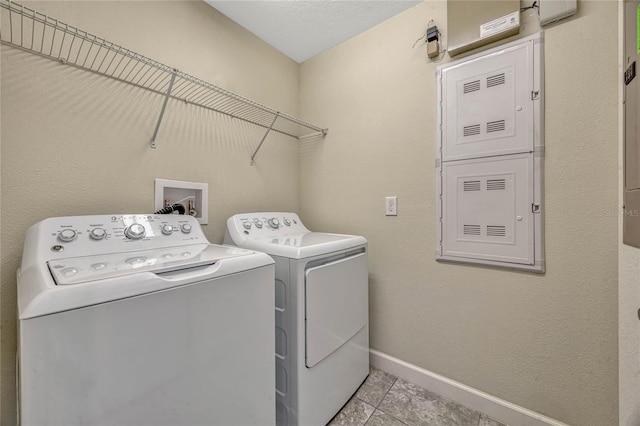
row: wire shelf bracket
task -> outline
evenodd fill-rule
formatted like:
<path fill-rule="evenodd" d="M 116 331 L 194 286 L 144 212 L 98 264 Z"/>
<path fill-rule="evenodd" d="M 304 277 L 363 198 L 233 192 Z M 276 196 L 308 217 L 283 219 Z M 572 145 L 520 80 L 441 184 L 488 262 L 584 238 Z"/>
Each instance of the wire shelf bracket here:
<path fill-rule="evenodd" d="M 41 13 L 9 0 L 0 0 L 0 43 L 113 79 L 164 96 L 162 108 L 150 141 L 150 148 L 156 148 L 158 133 L 169 99 L 176 100 L 229 116 L 266 129 L 265 134 L 251 157 L 251 165 L 255 164 L 255 156 L 271 131 L 292 137 L 300 141 L 312 138 L 323 137 L 328 133 L 328 129 L 311 124 L 183 72 Z"/>
<path fill-rule="evenodd" d="M 250 165 L 255 165 L 255 161 L 254 160 L 263 143 L 271 130 L 272 130 L 275 123 L 279 115 L 279 113 L 277 113 L 272 122 L 270 126 L 266 131 L 260 142 L 251 157 Z"/>
<path fill-rule="evenodd" d="M 150 147 L 154 149 L 157 147 L 156 140 L 160 125 L 162 121 L 168 101 L 170 97 L 171 93 L 175 80 L 177 69 L 172 74 L 168 89 L 165 97 L 163 103 L 159 117 L 152 137 L 150 143 Z"/>

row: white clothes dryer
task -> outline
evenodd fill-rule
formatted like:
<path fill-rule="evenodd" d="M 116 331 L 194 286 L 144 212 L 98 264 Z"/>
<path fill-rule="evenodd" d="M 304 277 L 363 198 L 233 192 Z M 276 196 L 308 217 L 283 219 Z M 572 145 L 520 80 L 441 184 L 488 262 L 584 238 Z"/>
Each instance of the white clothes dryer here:
<path fill-rule="evenodd" d="M 325 425 L 344 405 L 367 377 L 369 368 L 368 311 L 368 273 L 367 240 L 360 236 L 310 232 L 295 213 L 241 213 L 228 219 L 224 243 L 270 254 L 276 262 L 275 278 L 276 346 L 276 421 L 278 425 Z"/>
<path fill-rule="evenodd" d="M 18 272 L 19 343 L 19 415 L 22 426 L 75 425 L 275 425 L 273 309 L 274 261 L 263 253 L 210 244 L 194 217 L 173 215 L 102 215 L 52 218 L 33 225 L 27 232 L 21 266 Z"/>

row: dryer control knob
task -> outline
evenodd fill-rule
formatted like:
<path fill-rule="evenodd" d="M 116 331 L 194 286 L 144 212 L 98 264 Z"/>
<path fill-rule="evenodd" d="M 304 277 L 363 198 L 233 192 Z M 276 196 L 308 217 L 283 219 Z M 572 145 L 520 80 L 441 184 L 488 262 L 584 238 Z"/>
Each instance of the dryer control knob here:
<path fill-rule="evenodd" d="M 65 242 L 69 242 L 73 241 L 76 237 L 77 235 L 76 231 L 75 231 L 71 229 L 63 229 L 58 235 L 58 239 L 61 241 Z"/>
<path fill-rule="evenodd" d="M 270 226 L 273 228 L 278 228 L 280 224 L 278 219 L 276 218 L 269 218 L 268 221 L 269 226 Z"/>
<path fill-rule="evenodd" d="M 141 224 L 135 223 L 126 228 L 124 232 L 126 237 L 130 239 L 140 239 L 144 237 L 146 232 L 145 227 Z"/>
<path fill-rule="evenodd" d="M 243 222 L 243 227 L 248 230 L 251 229 L 252 226 L 250 222 Z"/>
<path fill-rule="evenodd" d="M 283 221 L 286 226 L 290 226 L 291 225 L 291 221 L 287 218 L 285 218 L 284 221 Z"/>
<path fill-rule="evenodd" d="M 106 235 L 106 231 L 102 228 L 95 228 L 91 230 L 89 234 L 91 239 L 96 240 L 101 240 L 105 238 L 107 234 Z"/>
<path fill-rule="evenodd" d="M 162 234 L 167 235 L 171 235 L 173 232 L 173 227 L 170 225 L 166 224 L 162 226 L 161 230 Z"/>
<path fill-rule="evenodd" d="M 261 229 L 263 226 L 263 225 L 262 221 L 258 220 L 257 221 L 256 219 L 255 224 L 256 227 Z"/>
<path fill-rule="evenodd" d="M 183 224 L 181 227 L 182 232 L 187 234 L 191 232 L 192 228 L 192 226 L 188 224 Z"/>

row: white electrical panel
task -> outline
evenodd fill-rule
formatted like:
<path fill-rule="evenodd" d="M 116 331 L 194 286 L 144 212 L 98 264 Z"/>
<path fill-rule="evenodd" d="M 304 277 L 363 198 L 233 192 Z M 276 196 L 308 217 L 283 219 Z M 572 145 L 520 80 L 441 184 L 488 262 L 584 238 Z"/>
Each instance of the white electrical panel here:
<path fill-rule="evenodd" d="M 437 71 L 438 89 L 438 117 L 439 121 L 437 175 L 438 189 L 438 238 L 436 252 L 438 260 L 477 263 L 544 273 L 542 198 L 543 169 L 542 80 L 542 33 L 441 67 Z"/>
<path fill-rule="evenodd" d="M 482 156 L 510 154 L 531 150 L 533 143 L 529 120 L 532 114 L 531 94 L 533 89 L 533 72 L 528 57 L 531 53 L 531 47 L 527 45 L 519 45 L 493 53 L 487 54 L 471 63 L 466 62 L 446 68 L 442 81 L 442 139 L 443 161 L 448 161 Z"/>
<path fill-rule="evenodd" d="M 532 223 L 531 206 L 533 202 L 533 158 L 528 154 L 517 154 L 493 158 L 484 158 L 442 163 L 443 191 L 442 205 L 444 230 L 442 244 L 442 255 L 516 263 L 532 264 L 534 260 L 533 245 L 528 243 L 532 240 Z"/>

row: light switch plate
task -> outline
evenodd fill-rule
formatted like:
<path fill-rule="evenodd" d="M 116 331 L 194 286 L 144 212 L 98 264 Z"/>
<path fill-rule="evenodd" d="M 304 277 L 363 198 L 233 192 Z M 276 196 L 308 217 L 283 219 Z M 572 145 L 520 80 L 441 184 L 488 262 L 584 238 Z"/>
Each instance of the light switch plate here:
<path fill-rule="evenodd" d="M 397 216 L 397 196 L 388 196 L 390 197 L 386 197 L 385 204 L 385 212 L 386 216 Z"/>

